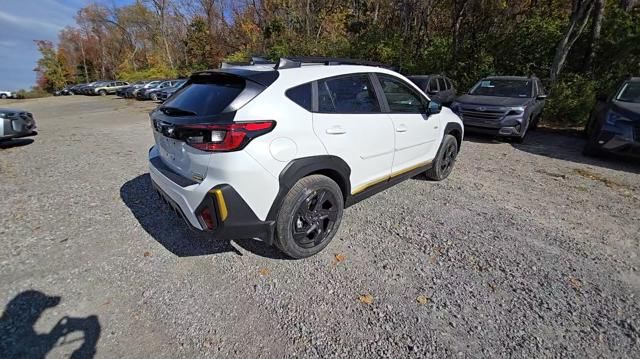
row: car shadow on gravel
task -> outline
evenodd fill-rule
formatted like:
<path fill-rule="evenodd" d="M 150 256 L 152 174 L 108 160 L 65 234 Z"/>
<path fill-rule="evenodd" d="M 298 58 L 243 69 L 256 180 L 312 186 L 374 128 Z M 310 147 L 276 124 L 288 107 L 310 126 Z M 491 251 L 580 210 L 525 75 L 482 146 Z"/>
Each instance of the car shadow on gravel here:
<path fill-rule="evenodd" d="M 4 141 L 0 142 L 0 149 L 7 149 L 17 147 L 26 146 L 33 143 L 34 139 L 29 138 L 27 139 L 16 139 Z"/>
<path fill-rule="evenodd" d="M 566 132 L 560 132 L 553 130 L 539 129 L 529 133 L 523 144 L 518 144 L 512 141 L 498 139 L 492 136 L 469 133 L 465 133 L 465 141 L 490 144 L 497 143 L 509 143 L 514 148 L 524 152 L 596 167 L 600 167 L 637 174 L 640 174 L 640 161 L 631 158 L 609 154 L 605 154 L 597 158 L 587 157 L 582 154 L 582 150 L 584 145 L 584 139 L 579 132 L 574 131 Z"/>
<path fill-rule="evenodd" d="M 244 249 L 257 255 L 273 259 L 288 259 L 283 254 L 273 247 L 255 239 L 240 239 L 232 241 L 215 240 L 204 233 L 190 229 L 181 217 L 162 201 L 153 189 L 149 174 L 143 174 L 125 183 L 120 190 L 120 197 L 147 233 L 169 251 L 180 257 L 201 256 L 231 252 L 242 255 L 240 251 L 231 244 L 233 242 Z"/>

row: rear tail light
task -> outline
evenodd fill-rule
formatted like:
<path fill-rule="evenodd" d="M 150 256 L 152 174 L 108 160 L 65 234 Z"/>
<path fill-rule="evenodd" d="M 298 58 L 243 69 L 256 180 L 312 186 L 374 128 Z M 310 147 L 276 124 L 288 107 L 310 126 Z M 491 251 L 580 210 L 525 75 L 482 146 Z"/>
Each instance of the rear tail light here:
<path fill-rule="evenodd" d="M 182 125 L 175 129 L 180 132 L 180 136 L 190 146 L 204 151 L 213 152 L 227 152 L 240 150 L 246 146 L 252 139 L 272 131 L 276 124 L 275 121 L 259 121 L 255 122 L 244 122 L 228 124 L 208 124 Z"/>

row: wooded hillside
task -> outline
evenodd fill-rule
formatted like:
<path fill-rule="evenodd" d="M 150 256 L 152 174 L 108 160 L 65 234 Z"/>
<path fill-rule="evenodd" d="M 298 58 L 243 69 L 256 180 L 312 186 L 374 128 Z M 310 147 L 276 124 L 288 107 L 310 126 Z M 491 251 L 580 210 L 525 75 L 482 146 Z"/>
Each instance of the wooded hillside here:
<path fill-rule="evenodd" d="M 77 25 L 61 31 L 57 46 L 45 41 L 36 41 L 42 55 L 37 68 L 39 87 L 51 91 L 67 84 L 100 79 L 116 79 L 131 80 L 186 75 L 195 70 L 218 67 L 221 61 L 246 61 L 250 55 L 262 55 L 275 59 L 281 56 L 312 55 L 361 58 L 398 65 L 407 74 L 445 73 L 454 80 L 460 92 L 464 92 L 481 77 L 489 74 L 537 75 L 545 80 L 551 92 L 544 120 L 569 125 L 581 124 L 587 118 L 597 91 L 606 92 L 622 77 L 629 74 L 640 75 L 640 1 L 636 0 L 273 0 L 138 0 L 132 5 L 117 7 L 98 2 L 81 9 L 76 16 Z"/>

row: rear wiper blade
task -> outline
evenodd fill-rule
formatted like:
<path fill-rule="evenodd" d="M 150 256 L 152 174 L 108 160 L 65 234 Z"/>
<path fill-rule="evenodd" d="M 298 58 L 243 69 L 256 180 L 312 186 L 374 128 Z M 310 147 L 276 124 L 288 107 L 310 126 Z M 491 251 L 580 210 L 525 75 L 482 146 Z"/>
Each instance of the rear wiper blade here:
<path fill-rule="evenodd" d="M 193 116 L 197 116 L 197 113 L 191 111 L 178 108 L 176 107 L 164 106 L 159 108 L 160 111 L 169 116 L 183 116 L 188 115 Z"/>

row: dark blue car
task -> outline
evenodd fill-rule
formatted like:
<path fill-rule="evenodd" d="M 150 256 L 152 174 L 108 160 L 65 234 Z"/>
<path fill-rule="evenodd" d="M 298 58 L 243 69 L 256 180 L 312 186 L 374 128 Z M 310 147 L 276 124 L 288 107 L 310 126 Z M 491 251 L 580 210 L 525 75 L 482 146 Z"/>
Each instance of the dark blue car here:
<path fill-rule="evenodd" d="M 611 152 L 632 155 L 640 158 L 640 77 L 633 77 L 625 80 L 620 84 L 614 94 L 607 98 L 600 98 L 585 128 L 587 139 L 583 153 L 589 156 L 595 156 L 603 152 Z"/>

